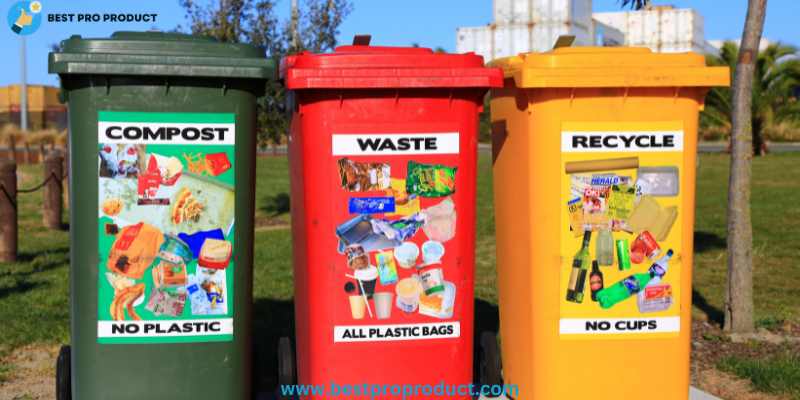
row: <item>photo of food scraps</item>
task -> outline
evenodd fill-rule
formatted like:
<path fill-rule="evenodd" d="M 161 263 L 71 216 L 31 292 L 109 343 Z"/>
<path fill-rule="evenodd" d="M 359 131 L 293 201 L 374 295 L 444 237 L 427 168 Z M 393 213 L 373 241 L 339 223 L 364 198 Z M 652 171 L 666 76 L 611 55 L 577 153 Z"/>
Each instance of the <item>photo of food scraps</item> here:
<path fill-rule="evenodd" d="M 666 241 L 678 217 L 678 206 L 661 206 L 660 198 L 674 198 L 679 195 L 679 169 L 675 166 L 640 166 L 638 156 L 614 159 L 570 162 L 566 163 L 565 172 L 569 175 L 570 189 L 566 205 L 569 218 L 569 229 L 576 238 L 582 238 L 580 247 L 572 262 L 566 296 L 568 302 L 582 303 L 587 280 L 592 302 L 607 310 L 636 294 L 638 310 L 642 313 L 665 311 L 673 304 L 671 284 L 661 282 L 669 269 L 669 261 L 673 254 L 673 249 L 662 249 L 660 242 Z M 621 275 L 612 270 L 611 274 L 625 277 L 611 285 L 605 285 L 602 267 L 615 265 Z M 589 250 L 594 234 L 595 258 L 590 260 Z M 642 264 L 645 270 L 632 274 L 637 264 Z M 611 171 L 626 171 L 621 173 Z"/>
<path fill-rule="evenodd" d="M 161 154 L 156 145 L 150 153 L 145 145 L 115 145 L 101 144 L 99 154 L 99 221 L 102 234 L 101 243 L 108 243 L 105 273 L 101 275 L 101 290 L 106 286 L 113 292 L 107 307 L 112 320 L 136 320 L 154 318 L 173 318 L 210 315 L 228 315 L 228 271 L 234 247 L 229 239 L 233 228 L 234 188 L 213 179 L 233 167 L 226 152 L 211 153 L 187 152 L 179 156 Z"/>
<path fill-rule="evenodd" d="M 453 317 L 457 285 L 446 279 L 447 271 L 454 267 L 445 265 L 442 260 L 449 242 L 456 234 L 457 211 L 454 198 L 457 167 L 419 163 L 414 161 L 408 161 L 406 176 L 394 177 L 390 175 L 392 170 L 401 170 L 385 162 L 357 162 L 344 158 L 337 161 L 341 188 L 348 192 L 363 192 L 357 197 L 349 197 L 347 210 L 352 214 L 336 227 L 335 233 L 338 239 L 338 251 L 347 267 L 343 287 L 352 320 L 383 320 L 421 316 L 436 319 L 448 319 Z M 374 196 L 366 196 L 366 192 L 372 192 Z"/>

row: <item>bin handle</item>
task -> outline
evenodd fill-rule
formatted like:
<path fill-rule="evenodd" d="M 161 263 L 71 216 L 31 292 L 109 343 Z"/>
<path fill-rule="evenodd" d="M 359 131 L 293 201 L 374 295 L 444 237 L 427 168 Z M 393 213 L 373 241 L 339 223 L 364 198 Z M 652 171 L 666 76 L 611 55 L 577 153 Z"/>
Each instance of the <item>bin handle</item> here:
<path fill-rule="evenodd" d="M 352 45 L 357 46 L 369 46 L 371 41 L 371 35 L 369 34 L 356 34 L 353 38 Z"/>

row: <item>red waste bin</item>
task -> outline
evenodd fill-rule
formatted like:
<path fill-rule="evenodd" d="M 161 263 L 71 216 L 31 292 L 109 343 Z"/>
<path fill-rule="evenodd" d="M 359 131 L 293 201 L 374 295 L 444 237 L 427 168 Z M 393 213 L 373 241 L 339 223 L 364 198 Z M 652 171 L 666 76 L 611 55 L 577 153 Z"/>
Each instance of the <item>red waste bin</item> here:
<path fill-rule="evenodd" d="M 474 248 L 478 117 L 487 88 L 502 86 L 502 72 L 484 67 L 482 57 L 472 54 L 440 54 L 425 48 L 386 47 L 356 45 L 339 47 L 331 54 L 304 53 L 283 59 L 282 73 L 294 103 L 289 144 L 294 267 L 297 377 L 300 384 L 325 385 L 327 389 L 349 385 L 388 385 L 380 390 L 396 391 L 403 385 L 458 385 L 472 382 Z M 440 398 L 432 393 L 419 393 L 405 398 Z M 377 398 L 401 398 L 399 394 L 385 393 Z M 331 394 L 311 398 L 331 398 Z"/>

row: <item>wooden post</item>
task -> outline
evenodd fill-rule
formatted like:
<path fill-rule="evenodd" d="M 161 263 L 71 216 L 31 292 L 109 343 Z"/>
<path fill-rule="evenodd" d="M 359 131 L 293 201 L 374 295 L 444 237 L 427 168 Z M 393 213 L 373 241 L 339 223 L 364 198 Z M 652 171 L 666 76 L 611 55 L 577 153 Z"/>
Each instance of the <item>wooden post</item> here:
<path fill-rule="evenodd" d="M 46 153 L 45 144 L 43 140 L 39 145 L 39 162 L 44 162 L 46 156 L 47 151 Z"/>
<path fill-rule="evenodd" d="M 44 159 L 44 178 L 46 181 L 44 188 L 42 215 L 44 226 L 51 229 L 62 229 L 63 195 L 62 191 L 63 157 L 57 152 L 52 152 Z"/>
<path fill-rule="evenodd" d="M 17 258 L 17 211 L 16 207 L 17 197 L 17 186 L 16 163 L 12 161 L 2 161 L 0 164 L 0 262 L 14 262 Z"/>

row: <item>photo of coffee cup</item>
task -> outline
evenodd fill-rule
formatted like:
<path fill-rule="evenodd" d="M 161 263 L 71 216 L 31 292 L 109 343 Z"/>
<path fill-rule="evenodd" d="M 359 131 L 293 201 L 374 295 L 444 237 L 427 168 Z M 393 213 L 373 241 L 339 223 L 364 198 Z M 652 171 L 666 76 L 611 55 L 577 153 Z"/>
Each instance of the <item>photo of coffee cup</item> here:
<path fill-rule="evenodd" d="M 445 251 L 443 244 L 441 242 L 429 240 L 423 243 L 422 247 L 423 263 L 426 265 L 440 263 Z"/>
<path fill-rule="evenodd" d="M 364 293 L 368 299 L 372 298 L 375 291 L 375 288 L 377 281 L 379 275 L 378 270 L 375 266 L 367 266 L 369 267 L 356 270 L 353 275 L 356 280 L 360 281 L 359 290 L 359 294 Z"/>
<path fill-rule="evenodd" d="M 350 305 L 351 313 L 353 319 L 363 319 L 365 315 L 366 303 L 362 295 L 348 295 Z"/>
<path fill-rule="evenodd" d="M 386 319 L 390 318 L 391 314 L 393 294 L 390 292 L 378 292 L 373 295 L 376 315 L 378 319 Z"/>
<path fill-rule="evenodd" d="M 419 247 L 415 243 L 411 242 L 404 242 L 399 246 L 394 248 L 394 255 L 397 260 L 400 267 L 402 268 L 409 269 L 415 266 L 420 253 Z"/>

